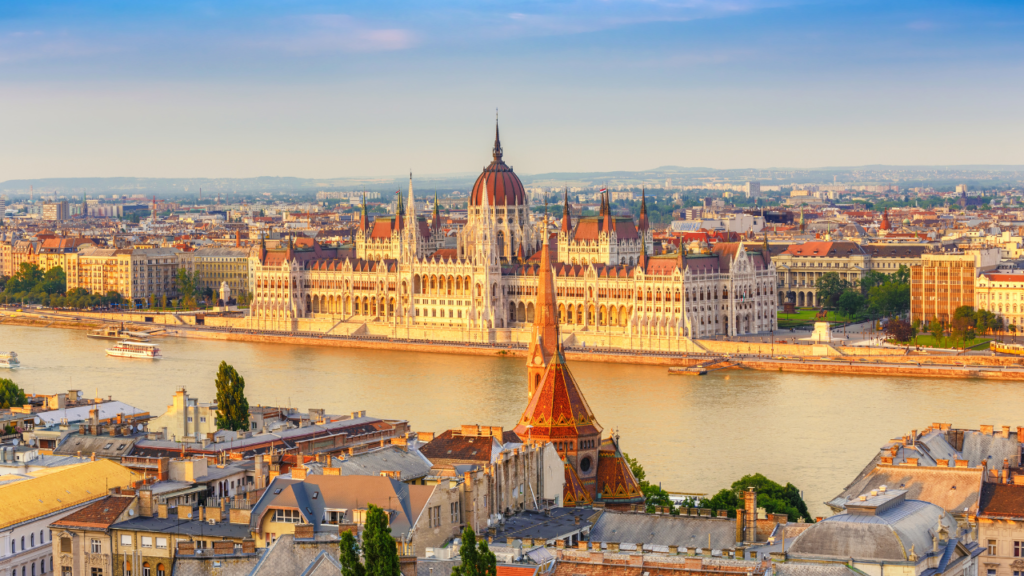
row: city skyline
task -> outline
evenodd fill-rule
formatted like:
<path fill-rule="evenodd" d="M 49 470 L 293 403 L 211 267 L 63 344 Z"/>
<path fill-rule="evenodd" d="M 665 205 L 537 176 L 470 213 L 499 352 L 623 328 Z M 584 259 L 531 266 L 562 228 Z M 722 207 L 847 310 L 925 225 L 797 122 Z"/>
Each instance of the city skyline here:
<path fill-rule="evenodd" d="M 232 2 L 126 8 L 102 1 L 85 6 L 58 1 L 6 6 L 0 13 L 0 103 L 19 112 L 0 121 L 7 138 L 0 146 L 0 180 L 71 177 L 231 177 L 288 176 L 319 178 L 393 175 L 409 168 L 420 174 L 473 173 L 488 160 L 479 151 L 490 140 L 495 106 L 500 109 L 508 161 L 522 174 L 649 169 L 656 166 L 706 166 L 719 169 L 828 166 L 1020 164 L 1013 136 L 1024 124 L 1014 97 L 1020 90 L 1022 8 L 1006 3 L 905 3 L 895 7 L 879 2 L 778 2 L 686 3 L 633 2 L 482 5 L 461 4 L 366 6 L 330 2 L 248 5 Z"/>

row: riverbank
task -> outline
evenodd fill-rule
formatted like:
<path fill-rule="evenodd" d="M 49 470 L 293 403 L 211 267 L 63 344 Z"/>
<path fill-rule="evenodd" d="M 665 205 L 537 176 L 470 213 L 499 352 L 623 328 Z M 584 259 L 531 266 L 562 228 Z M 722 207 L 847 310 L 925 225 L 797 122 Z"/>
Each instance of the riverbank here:
<path fill-rule="evenodd" d="M 810 373 L 839 373 L 869 375 L 914 376 L 933 378 L 978 378 L 1004 380 L 1024 380 L 1024 358 L 1011 356 L 956 356 L 948 354 L 908 354 L 904 349 L 884 347 L 874 348 L 828 347 L 823 355 L 821 346 L 698 340 L 696 344 L 701 353 L 692 354 L 604 349 L 582 350 L 569 346 L 564 353 L 568 361 L 672 367 L 706 366 L 713 370 L 732 369 Z M 129 329 L 153 331 L 155 335 L 190 339 L 411 352 L 420 353 L 515 358 L 526 357 L 526 348 L 521 345 L 395 340 L 381 337 L 275 334 L 184 326 L 157 325 L 132 322 Z M 22 312 L 0 315 L 0 325 L 12 325 L 85 330 L 97 328 L 111 321 L 106 319 L 73 317 L 41 312 Z"/>

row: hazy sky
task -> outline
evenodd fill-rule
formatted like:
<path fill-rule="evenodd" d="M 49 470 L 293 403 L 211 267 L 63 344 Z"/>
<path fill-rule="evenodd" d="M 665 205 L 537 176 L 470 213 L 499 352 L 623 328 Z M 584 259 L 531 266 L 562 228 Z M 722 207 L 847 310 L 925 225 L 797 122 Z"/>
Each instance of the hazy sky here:
<path fill-rule="evenodd" d="M 333 2 L 328 0 L 185 0 L 158 2 L 139 0 L 6 0 L 0 3 L 0 179 L 87 176 L 209 177 L 291 176 L 314 177 L 397 175 L 409 169 L 422 174 L 477 171 L 489 161 L 495 107 L 499 108 L 506 159 L 520 172 L 635 170 L 670 164 L 719 168 L 883 164 L 1024 164 L 1024 2 L 695 0 Z"/>

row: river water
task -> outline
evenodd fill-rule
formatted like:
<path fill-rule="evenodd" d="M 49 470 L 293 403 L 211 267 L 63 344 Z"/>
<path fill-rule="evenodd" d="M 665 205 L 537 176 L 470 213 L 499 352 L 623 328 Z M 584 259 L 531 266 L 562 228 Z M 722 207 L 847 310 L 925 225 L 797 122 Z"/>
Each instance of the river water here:
<path fill-rule="evenodd" d="M 1017 382 L 819 374 L 803 374 L 725 370 L 699 377 L 669 376 L 665 368 L 572 361 L 569 366 L 602 427 L 620 431 L 622 449 L 642 462 L 649 478 L 671 491 L 714 492 L 745 474 L 759 472 L 781 483 L 791 482 L 802 490 L 813 514 L 826 515 L 825 501 L 842 491 L 885 441 L 936 422 L 950 422 L 956 427 L 976 428 L 981 424 L 1023 426 L 1024 397 Z M 178 385 L 205 402 L 215 398 L 214 378 L 220 361 L 228 361 L 244 376 L 249 404 L 289 405 L 304 410 L 318 406 L 337 414 L 366 409 L 368 415 L 409 420 L 413 430 L 439 432 L 465 424 L 514 426 L 527 402 L 524 359 L 517 359 L 165 338 L 158 340 L 165 359 L 155 361 L 109 358 L 103 353 L 112 341 L 88 339 L 84 331 L 0 325 L 0 350 L 16 350 L 24 366 L 9 375 L 28 393 L 53 393 L 73 387 L 87 395 L 110 396 L 159 416 L 164 411 Z"/>

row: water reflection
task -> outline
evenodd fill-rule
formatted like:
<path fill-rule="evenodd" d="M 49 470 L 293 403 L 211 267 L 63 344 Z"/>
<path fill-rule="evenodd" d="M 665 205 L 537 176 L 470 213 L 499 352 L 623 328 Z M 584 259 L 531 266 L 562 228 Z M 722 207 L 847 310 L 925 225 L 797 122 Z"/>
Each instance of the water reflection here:
<path fill-rule="evenodd" d="M 886 440 L 940 421 L 975 429 L 979 424 L 1015 425 L 1024 403 L 1014 382 L 732 371 L 713 372 L 704 377 L 668 376 L 665 368 L 572 361 L 569 365 L 603 428 L 620 430 L 624 450 L 643 461 L 649 477 L 670 490 L 705 492 L 719 489 L 745 474 L 760 472 L 780 482 L 792 482 L 803 490 L 813 513 L 826 514 L 823 501 L 841 492 Z M 103 351 L 111 342 L 87 339 L 84 332 L 0 325 L 0 349 L 17 351 L 24 367 L 11 375 L 27 392 L 52 393 L 69 387 L 83 390 L 86 395 L 110 395 L 158 415 L 163 412 L 177 386 L 186 386 L 191 394 L 211 402 L 215 396 L 214 376 L 220 360 L 228 361 L 245 377 L 250 404 L 287 404 L 302 409 L 321 406 L 336 414 L 366 409 L 370 414 L 410 420 L 412 428 L 437 432 L 466 423 L 513 426 L 527 403 L 523 360 L 517 359 L 176 339 L 158 340 L 165 358 L 157 362 L 106 357 Z"/>

